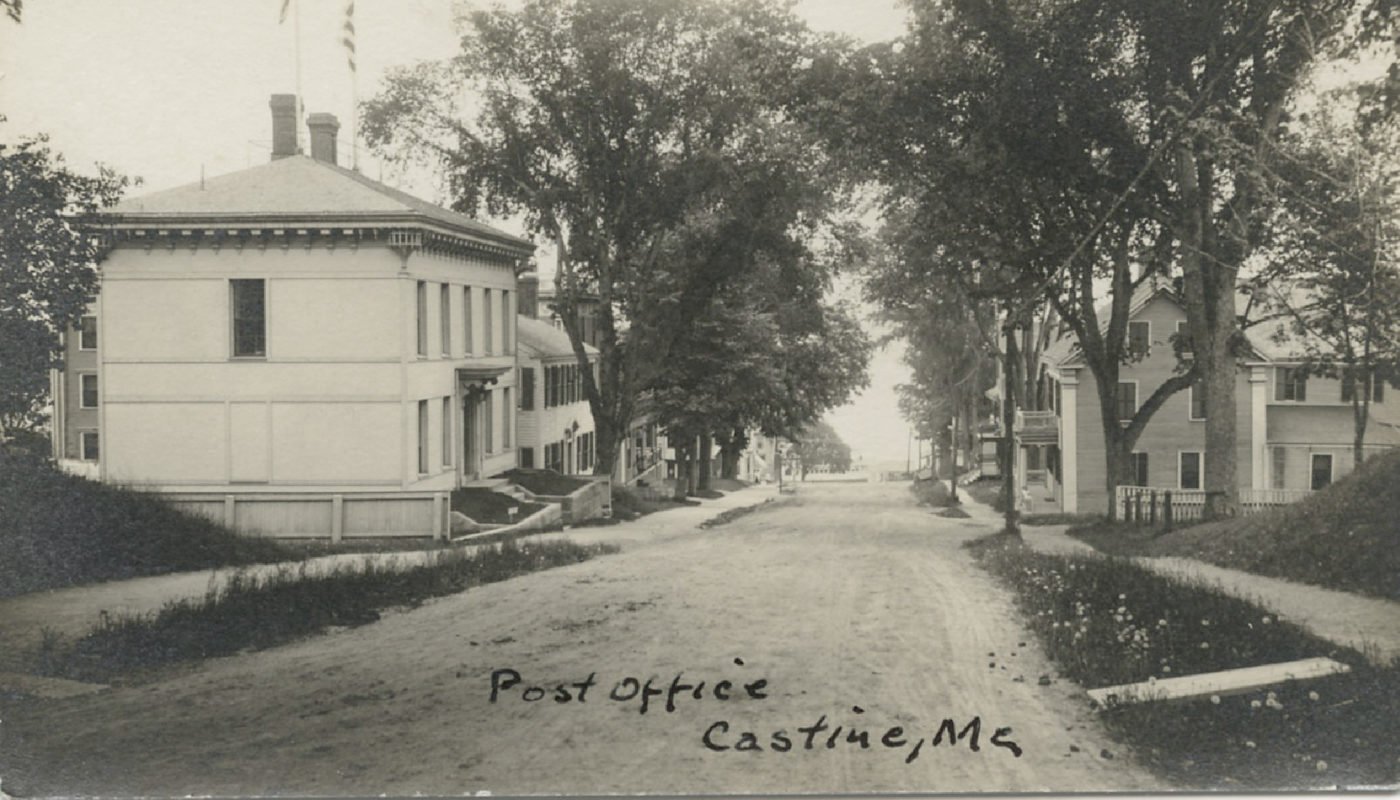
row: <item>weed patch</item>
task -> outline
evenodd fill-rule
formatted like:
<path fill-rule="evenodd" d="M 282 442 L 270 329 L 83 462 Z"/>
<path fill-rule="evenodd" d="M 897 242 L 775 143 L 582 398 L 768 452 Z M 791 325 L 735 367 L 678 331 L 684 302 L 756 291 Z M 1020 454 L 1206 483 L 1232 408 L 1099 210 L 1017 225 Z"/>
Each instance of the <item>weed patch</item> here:
<path fill-rule="evenodd" d="M 306 565 L 282 567 L 264 575 L 236 574 L 201 598 L 170 602 L 157 614 L 107 617 L 89 634 L 69 644 L 46 640 L 41 662 L 46 674 L 79 680 L 103 682 L 174 663 L 268 648 L 338 626 L 354 626 L 377 620 L 382 609 L 416 605 L 427 599 L 553 567 L 584 561 L 618 549 L 604 545 L 582 546 L 571 542 L 507 543 L 498 546 L 440 551 L 424 564 L 401 568 L 391 560 L 366 560 L 309 575 Z"/>
<path fill-rule="evenodd" d="M 1061 556 L 1038 553 L 1008 537 L 995 536 L 970 544 L 977 561 L 1013 590 L 1028 624 L 1063 674 L 1087 689 L 1330 655 L 1352 667 L 1353 673 L 1230 697 L 1118 707 L 1101 712 L 1105 724 L 1159 774 L 1188 788 L 1218 788 L 1234 784 L 1252 789 L 1395 784 L 1398 767 L 1393 743 L 1400 732 L 1400 668 L 1375 669 L 1359 654 L 1317 638 L 1267 610 L 1209 587 L 1167 578 L 1118 558 Z"/>

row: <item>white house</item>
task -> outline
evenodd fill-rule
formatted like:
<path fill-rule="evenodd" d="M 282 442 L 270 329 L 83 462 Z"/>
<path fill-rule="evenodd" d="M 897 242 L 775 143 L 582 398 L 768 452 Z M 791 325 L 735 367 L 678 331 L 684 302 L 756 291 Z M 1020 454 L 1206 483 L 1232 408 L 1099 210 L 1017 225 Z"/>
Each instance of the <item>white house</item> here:
<path fill-rule="evenodd" d="M 96 407 L 92 446 L 101 480 L 155 490 L 244 530 L 279 535 L 376 535 L 442 533 L 446 516 L 445 493 L 516 465 L 515 414 L 516 273 L 534 249 L 531 243 L 408 195 L 336 165 L 334 116 L 310 114 L 312 158 L 296 153 L 294 99 L 289 94 L 272 97 L 274 151 L 272 163 L 122 202 L 99 220 L 112 231 L 114 246 L 104 263 L 95 317 L 92 400 Z M 83 451 L 59 420 L 55 450 Z"/>
<path fill-rule="evenodd" d="M 521 468 L 545 468 L 564 474 L 591 474 L 596 460 L 596 438 L 594 420 L 585 394 L 577 360 L 568 336 L 564 331 L 547 322 L 522 314 L 517 321 L 519 336 L 518 369 L 519 402 L 518 415 L 519 440 L 518 461 Z M 591 368 L 597 369 L 597 349 L 584 343 Z"/>

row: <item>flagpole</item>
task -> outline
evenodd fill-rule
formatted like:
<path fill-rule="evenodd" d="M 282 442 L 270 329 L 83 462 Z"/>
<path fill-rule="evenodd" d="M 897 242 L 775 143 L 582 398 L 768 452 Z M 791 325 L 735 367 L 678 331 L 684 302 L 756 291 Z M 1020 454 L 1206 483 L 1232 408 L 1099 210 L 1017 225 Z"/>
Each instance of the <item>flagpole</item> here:
<path fill-rule="evenodd" d="M 352 151 L 352 170 L 359 172 L 358 155 L 358 69 L 353 67 L 351 71 L 352 85 L 351 131 Z"/>
<path fill-rule="evenodd" d="M 302 65 L 300 40 L 300 16 L 299 11 L 300 3 L 296 0 L 289 0 L 292 6 L 294 37 L 295 71 L 296 119 L 295 118 L 296 148 L 298 153 L 302 153 L 302 131 L 304 112 L 302 89 Z"/>

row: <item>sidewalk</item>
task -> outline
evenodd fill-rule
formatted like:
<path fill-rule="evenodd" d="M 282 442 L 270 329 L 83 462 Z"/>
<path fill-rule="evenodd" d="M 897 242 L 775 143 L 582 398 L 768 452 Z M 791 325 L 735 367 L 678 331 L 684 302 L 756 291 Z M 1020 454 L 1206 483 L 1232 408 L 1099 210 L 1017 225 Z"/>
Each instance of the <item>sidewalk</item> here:
<path fill-rule="evenodd" d="M 1217 566 L 1193 559 L 1174 557 L 1136 557 L 1133 562 L 1165 576 L 1206 584 L 1274 611 L 1281 617 L 1305 628 L 1318 637 L 1360 651 L 1374 664 L 1385 665 L 1400 658 L 1400 603 L 1298 583 Z M 1022 526 L 1022 537 L 1028 545 L 1040 552 L 1064 555 L 1085 555 L 1098 553 L 1090 545 L 1066 535 L 1067 525 L 1050 526 Z M 964 505 L 974 521 L 1001 529 L 1001 517 L 988 507 L 968 498 Z"/>
<path fill-rule="evenodd" d="M 199 597 L 237 572 L 257 575 L 275 572 L 286 564 L 267 564 L 145 577 L 28 594 L 0 600 L 0 673 L 17 671 L 24 666 L 24 657 L 40 644 L 46 629 L 67 638 L 81 636 L 97 624 L 103 612 L 114 615 L 154 613 L 170 602 Z M 699 505 L 669 509 L 616 525 L 580 528 L 520 537 L 520 541 L 546 541 L 566 539 L 583 544 L 605 542 L 630 545 L 691 533 L 701 523 L 729 509 L 762 503 L 777 495 L 775 487 L 758 485 L 728 493 L 722 498 L 699 501 Z M 312 574 L 343 564 L 374 560 L 409 566 L 424 562 L 439 550 L 367 554 L 337 554 L 291 563 L 299 567 L 303 562 Z M 481 546 L 465 542 L 461 546 Z M 5 681 L 0 675 L 0 689 Z"/>

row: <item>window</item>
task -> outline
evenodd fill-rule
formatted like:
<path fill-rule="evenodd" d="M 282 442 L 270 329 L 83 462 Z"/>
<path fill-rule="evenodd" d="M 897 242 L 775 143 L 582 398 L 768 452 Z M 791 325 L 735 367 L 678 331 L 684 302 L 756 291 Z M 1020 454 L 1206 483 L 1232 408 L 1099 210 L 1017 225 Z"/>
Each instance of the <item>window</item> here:
<path fill-rule="evenodd" d="M 416 285 L 417 353 L 420 357 L 426 357 L 428 350 L 427 337 L 428 333 L 427 312 L 427 291 L 425 282 L 419 281 Z"/>
<path fill-rule="evenodd" d="M 511 311 L 511 292 L 504 290 L 501 293 L 502 297 L 501 308 L 503 330 L 502 335 L 503 353 L 508 354 L 513 352 L 512 322 L 514 317 Z"/>
<path fill-rule="evenodd" d="M 452 466 L 453 460 L 454 442 L 452 436 L 452 400 L 451 396 L 444 396 L 441 403 L 442 415 L 441 446 L 442 450 L 441 461 L 444 466 Z"/>
<path fill-rule="evenodd" d="M 1063 412 L 1063 402 L 1062 383 L 1058 380 L 1054 380 L 1054 408 L 1057 416 L 1062 416 Z"/>
<path fill-rule="evenodd" d="M 98 376 L 94 373 L 84 373 L 79 375 L 80 385 L 80 407 L 86 409 L 94 409 L 98 407 Z"/>
<path fill-rule="evenodd" d="M 463 315 L 465 339 L 465 355 L 470 356 L 473 352 L 472 311 L 472 291 L 470 287 L 464 287 L 463 294 L 463 301 L 464 311 Z"/>
<path fill-rule="evenodd" d="M 100 457 L 100 445 L 98 433 L 95 431 L 86 431 L 81 433 L 81 459 L 85 461 L 98 461 Z"/>
<path fill-rule="evenodd" d="M 520 410 L 532 411 L 534 407 L 535 379 L 535 372 L 533 368 L 524 367 L 520 369 L 519 381 L 520 385 L 519 406 Z"/>
<path fill-rule="evenodd" d="M 484 396 L 483 403 L 484 425 L 484 452 L 491 453 L 495 451 L 494 440 L 494 423 L 495 419 L 494 410 L 494 392 L 487 391 Z"/>
<path fill-rule="evenodd" d="M 1289 401 L 1302 402 L 1306 401 L 1307 377 L 1301 368 L 1278 368 L 1276 375 L 1276 401 Z"/>
<path fill-rule="evenodd" d="M 1148 453 L 1142 452 L 1135 452 L 1130 454 L 1130 461 L 1132 480 L 1133 481 L 1131 485 L 1144 487 L 1149 485 L 1148 472 Z"/>
<path fill-rule="evenodd" d="M 545 445 L 545 461 L 544 468 L 562 473 L 564 472 L 563 463 L 563 442 L 555 442 Z"/>
<path fill-rule="evenodd" d="M 533 469 L 535 465 L 534 462 L 534 448 L 530 447 L 520 447 L 519 452 L 518 463 L 520 468 L 529 469 Z"/>
<path fill-rule="evenodd" d="M 1203 387 L 1198 380 L 1190 386 L 1188 390 L 1189 396 L 1189 420 L 1194 421 L 1202 421 L 1206 419 L 1205 392 Z"/>
<path fill-rule="evenodd" d="M 1311 479 L 1310 488 L 1315 491 L 1323 489 L 1330 485 L 1333 479 L 1333 456 L 1329 454 L 1315 454 L 1311 455 Z"/>
<path fill-rule="evenodd" d="M 1342 380 L 1341 401 L 1345 403 L 1352 403 L 1356 394 L 1356 386 L 1358 382 L 1355 376 L 1349 373 L 1344 375 Z M 1384 380 L 1378 380 L 1373 377 L 1368 377 L 1359 382 L 1371 389 L 1370 402 L 1383 402 L 1384 392 Z M 1366 393 L 1362 392 L 1361 400 L 1366 400 Z"/>
<path fill-rule="evenodd" d="M 1132 381 L 1119 382 L 1117 398 L 1118 404 L 1118 420 L 1126 422 L 1131 421 L 1137 411 L 1137 383 Z"/>
<path fill-rule="evenodd" d="M 429 467 L 428 461 L 429 437 L 429 423 L 428 400 L 418 401 L 418 462 L 417 466 L 419 474 L 427 474 Z"/>
<path fill-rule="evenodd" d="M 1286 458 L 1287 452 L 1285 448 L 1279 447 L 1272 448 L 1271 471 L 1272 488 L 1279 489 L 1286 488 Z"/>
<path fill-rule="evenodd" d="M 1134 359 L 1146 358 L 1150 353 L 1150 337 L 1151 327 L 1149 321 L 1130 321 L 1128 325 L 1128 348 L 1129 356 Z"/>
<path fill-rule="evenodd" d="M 1178 484 L 1180 489 L 1199 490 L 1202 486 L 1202 454 L 1198 452 L 1182 451 L 1179 455 L 1179 479 Z"/>
<path fill-rule="evenodd" d="M 1184 320 L 1179 320 L 1176 324 L 1176 333 L 1177 339 L 1180 344 L 1180 351 L 1184 354 L 1188 354 L 1192 352 L 1192 343 L 1188 328 L 1188 322 Z"/>
<path fill-rule="evenodd" d="M 513 409 L 511 402 L 511 389 L 508 387 L 502 389 L 502 447 L 508 450 L 511 446 L 511 426 L 513 415 L 512 413 Z"/>
<path fill-rule="evenodd" d="M 450 288 L 449 284 L 442 284 L 440 288 L 440 326 L 441 352 L 443 356 L 451 356 L 451 311 Z"/>
<path fill-rule="evenodd" d="M 95 316 L 88 315 L 80 317 L 79 332 L 79 349 L 89 351 L 97 349 L 97 321 Z"/>
<path fill-rule="evenodd" d="M 484 313 L 484 351 L 486 355 L 491 355 L 494 351 L 493 310 L 492 304 L 493 298 L 491 289 L 485 289 L 483 309 Z"/>
<path fill-rule="evenodd" d="M 233 329 L 232 334 L 233 342 L 232 353 L 234 357 L 254 358 L 266 356 L 265 281 L 261 279 L 235 279 L 230 281 Z"/>

